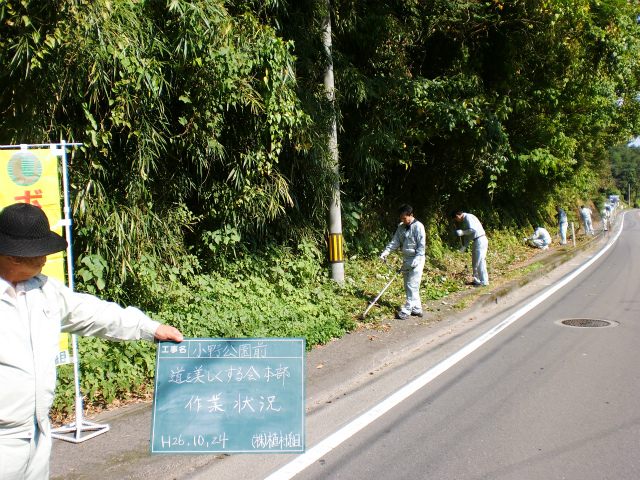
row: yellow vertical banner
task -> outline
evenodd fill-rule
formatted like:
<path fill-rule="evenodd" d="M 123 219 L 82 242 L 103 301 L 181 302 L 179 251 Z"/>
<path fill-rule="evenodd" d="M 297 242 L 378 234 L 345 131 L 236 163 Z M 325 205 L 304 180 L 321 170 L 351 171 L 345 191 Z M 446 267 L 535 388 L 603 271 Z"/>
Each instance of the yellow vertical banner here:
<path fill-rule="evenodd" d="M 55 227 L 62 218 L 61 211 L 61 196 L 58 172 L 58 158 L 50 148 L 40 148 L 38 149 L 0 150 L 0 208 L 16 203 L 28 203 L 42 208 L 49 220 L 52 229 L 64 237 L 63 227 Z M 63 253 L 59 252 L 48 257 L 42 273 L 55 278 L 66 284 Z M 68 352 L 68 334 L 61 334 L 60 352 L 56 360 L 56 364 L 69 363 L 70 356 Z"/>

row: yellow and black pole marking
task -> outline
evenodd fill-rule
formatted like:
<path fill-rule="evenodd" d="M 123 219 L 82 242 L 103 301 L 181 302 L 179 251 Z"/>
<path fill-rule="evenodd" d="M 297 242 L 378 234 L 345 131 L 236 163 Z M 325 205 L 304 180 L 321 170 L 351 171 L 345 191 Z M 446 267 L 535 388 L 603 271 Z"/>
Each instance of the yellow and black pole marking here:
<path fill-rule="evenodd" d="M 342 234 L 333 234 L 332 232 L 329 236 L 329 259 L 330 263 L 343 263 L 344 259 L 343 242 L 343 238 Z"/>

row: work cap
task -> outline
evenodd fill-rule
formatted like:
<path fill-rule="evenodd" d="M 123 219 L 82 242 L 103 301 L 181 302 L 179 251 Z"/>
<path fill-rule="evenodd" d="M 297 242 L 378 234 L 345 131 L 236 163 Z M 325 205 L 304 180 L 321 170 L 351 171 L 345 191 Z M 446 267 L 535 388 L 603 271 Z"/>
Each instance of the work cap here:
<path fill-rule="evenodd" d="M 0 213 L 0 255 L 5 255 L 19 257 L 32 257 L 45 256 L 65 250 L 67 246 L 67 241 L 56 233 L 51 231 L 47 216 L 42 209 L 31 204 L 17 203 L 6 207 Z"/>

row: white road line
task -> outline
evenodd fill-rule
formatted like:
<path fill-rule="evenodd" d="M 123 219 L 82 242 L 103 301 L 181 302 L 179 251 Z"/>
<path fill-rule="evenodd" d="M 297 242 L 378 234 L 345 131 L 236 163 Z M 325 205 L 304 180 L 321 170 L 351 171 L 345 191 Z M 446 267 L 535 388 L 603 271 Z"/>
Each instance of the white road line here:
<path fill-rule="evenodd" d="M 369 410 L 323 440 L 309 450 L 264 479 L 266 480 L 289 480 L 374 421 L 469 355 L 574 279 L 601 257 L 617 240 L 623 228 L 624 220 L 623 216 L 618 231 L 598 253 L 587 262 L 549 289 L 482 335 L 411 382 Z"/>

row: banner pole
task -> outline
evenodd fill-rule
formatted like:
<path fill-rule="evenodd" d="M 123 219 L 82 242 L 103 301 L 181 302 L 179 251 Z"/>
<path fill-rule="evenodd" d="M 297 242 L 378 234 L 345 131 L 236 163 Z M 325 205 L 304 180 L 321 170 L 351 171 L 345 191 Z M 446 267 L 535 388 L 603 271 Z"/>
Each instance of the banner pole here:
<path fill-rule="evenodd" d="M 53 438 L 74 443 L 80 443 L 86 440 L 106 432 L 110 429 L 110 424 L 101 424 L 85 421 L 83 417 L 83 399 L 80 387 L 79 357 L 77 336 L 72 333 L 71 338 L 73 357 L 74 382 L 75 386 L 75 422 L 71 424 L 53 429 L 52 434 Z M 67 250 L 67 269 L 68 285 L 71 290 L 74 290 L 72 244 L 71 228 L 72 224 L 72 218 L 70 210 L 68 179 L 68 167 L 67 160 L 66 141 L 62 140 L 60 144 L 61 152 L 58 152 L 62 159 L 63 206 L 63 223 L 65 230 L 65 236 L 68 243 Z M 93 432 L 83 437 L 82 434 L 83 430 Z M 73 433 L 73 437 L 67 436 Z M 53 143 L 50 148 L 54 149 Z"/>
<path fill-rule="evenodd" d="M 68 167 L 67 160 L 66 141 L 62 139 L 61 144 L 63 196 L 63 217 L 65 221 L 65 234 L 68 245 L 67 248 L 67 269 L 68 285 L 71 290 L 75 290 L 74 286 L 72 244 L 71 230 L 72 222 L 70 210 L 68 179 Z M 75 427 L 76 425 L 75 439 L 79 440 L 81 437 L 83 422 L 83 400 L 80 385 L 79 358 L 77 338 L 75 334 L 71 335 L 73 358 L 74 381 L 75 387 Z"/>
<path fill-rule="evenodd" d="M 68 285 L 71 290 L 74 290 L 73 267 L 72 244 L 71 229 L 72 221 L 70 211 L 68 180 L 68 172 L 66 146 L 66 142 L 62 140 L 60 145 L 62 150 L 62 172 L 63 194 L 63 217 L 65 221 L 65 235 L 68 243 L 67 250 L 67 271 Z"/>

